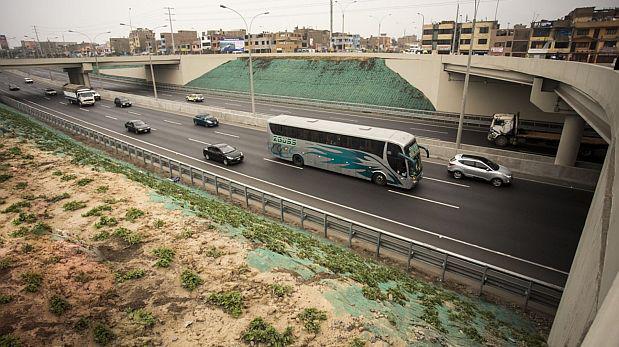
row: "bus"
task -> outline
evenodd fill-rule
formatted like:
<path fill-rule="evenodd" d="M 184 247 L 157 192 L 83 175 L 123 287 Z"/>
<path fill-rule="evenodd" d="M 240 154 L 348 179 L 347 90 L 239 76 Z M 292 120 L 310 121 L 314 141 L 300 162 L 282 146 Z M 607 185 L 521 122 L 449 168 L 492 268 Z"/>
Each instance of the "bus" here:
<path fill-rule="evenodd" d="M 285 115 L 280 115 L 268 119 L 268 149 L 272 156 L 292 162 L 295 166 L 310 166 L 368 180 L 382 186 L 387 185 L 406 189 L 410 189 L 417 185 L 423 176 L 420 148 L 429 156 L 428 150 L 418 145 L 414 136 L 403 131 L 353 124 Z"/>

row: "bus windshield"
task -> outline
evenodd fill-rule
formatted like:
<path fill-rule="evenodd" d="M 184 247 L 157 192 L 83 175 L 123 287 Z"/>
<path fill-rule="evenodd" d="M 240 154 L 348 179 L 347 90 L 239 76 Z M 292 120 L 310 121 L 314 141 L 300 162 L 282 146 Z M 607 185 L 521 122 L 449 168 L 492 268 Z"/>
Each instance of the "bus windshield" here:
<path fill-rule="evenodd" d="M 408 160 L 409 172 L 410 177 L 416 177 L 421 173 L 422 167 L 420 156 L 420 150 L 418 145 L 414 139 L 413 141 L 404 148 L 404 154 Z"/>

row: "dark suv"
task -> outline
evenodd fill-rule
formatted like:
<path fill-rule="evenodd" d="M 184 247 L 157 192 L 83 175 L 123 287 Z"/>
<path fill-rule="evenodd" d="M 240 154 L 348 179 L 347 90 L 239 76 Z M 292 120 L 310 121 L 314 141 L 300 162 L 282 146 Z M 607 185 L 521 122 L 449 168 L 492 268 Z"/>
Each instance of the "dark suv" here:
<path fill-rule="evenodd" d="M 116 107 L 122 107 L 120 108 L 127 107 L 133 106 L 130 100 L 126 98 L 122 97 L 117 97 L 114 99 L 114 103 Z"/>
<path fill-rule="evenodd" d="M 128 131 L 133 132 L 137 134 L 142 133 L 150 133 L 151 131 L 151 127 L 146 123 L 140 120 L 132 120 L 125 123 L 125 126 Z"/>
<path fill-rule="evenodd" d="M 202 114 L 194 116 L 193 121 L 194 125 L 198 125 L 208 127 L 214 127 L 219 125 L 219 124 L 218 120 L 214 117 L 207 114 Z"/>
<path fill-rule="evenodd" d="M 241 163 L 244 157 L 243 153 L 234 147 L 227 144 L 217 144 L 206 147 L 203 150 L 204 159 L 218 161 L 222 163 L 227 166 L 232 164 L 236 164 Z"/>

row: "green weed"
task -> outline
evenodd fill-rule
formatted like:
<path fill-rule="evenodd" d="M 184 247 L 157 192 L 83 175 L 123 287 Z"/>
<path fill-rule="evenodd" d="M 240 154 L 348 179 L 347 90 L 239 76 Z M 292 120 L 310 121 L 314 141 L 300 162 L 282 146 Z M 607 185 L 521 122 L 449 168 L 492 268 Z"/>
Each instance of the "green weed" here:
<path fill-rule="evenodd" d="M 315 308 L 306 308 L 303 312 L 298 315 L 298 318 L 303 322 L 304 326 L 307 331 L 315 334 L 320 332 L 322 322 L 327 320 L 327 316 L 325 311 L 322 311 Z"/>
<path fill-rule="evenodd" d="M 4 270 L 10 268 L 12 264 L 12 262 L 11 258 L 8 257 L 0 259 L 0 270 Z"/>
<path fill-rule="evenodd" d="M 1 183 L 5 182 L 13 177 L 13 175 L 9 174 L 0 174 L 0 183 Z"/>
<path fill-rule="evenodd" d="M 144 213 L 142 210 L 135 208 L 129 208 L 125 215 L 125 219 L 131 222 L 135 222 L 136 220 L 144 215 Z"/>
<path fill-rule="evenodd" d="M 161 220 L 162 219 L 158 219 L 154 222 L 153 226 L 155 226 L 153 227 L 159 229 L 163 227 L 164 225 L 165 227 L 165 221 Z"/>
<path fill-rule="evenodd" d="M 133 310 L 129 310 L 128 314 L 129 314 L 130 318 L 137 323 L 145 327 L 151 327 L 155 324 L 156 320 L 155 316 L 151 313 L 141 308 L 139 309 Z"/>
<path fill-rule="evenodd" d="M 123 227 L 119 227 L 121 228 L 117 228 L 114 232 L 114 236 L 121 238 L 123 241 L 131 245 L 135 245 L 141 243 L 142 241 L 142 236 L 130 230 Z M 106 216 L 104 216 L 100 218 L 104 218 Z"/>
<path fill-rule="evenodd" d="M 23 244 L 21 248 L 21 252 L 25 254 L 25 253 L 29 253 L 33 251 L 34 250 L 34 246 L 32 244 L 26 243 L 24 244 Z"/>
<path fill-rule="evenodd" d="M 27 188 L 28 184 L 27 182 L 19 182 L 15 185 L 14 189 L 18 190 L 22 190 Z"/>
<path fill-rule="evenodd" d="M 16 230 L 14 231 L 9 234 L 9 236 L 14 238 L 23 237 L 27 235 L 29 231 L 29 230 L 27 227 L 23 226 Z"/>
<path fill-rule="evenodd" d="M 63 173 L 62 172 L 57 170 L 58 171 L 54 171 L 52 174 L 52 175 L 57 176 L 63 176 Z"/>
<path fill-rule="evenodd" d="M 96 193 L 105 193 L 109 190 L 109 186 L 105 185 L 100 185 L 102 186 L 98 186 L 95 190 Z"/>
<path fill-rule="evenodd" d="M 75 183 L 79 186 L 82 187 L 87 185 L 94 181 L 93 179 L 89 178 L 83 178 L 79 180 Z"/>
<path fill-rule="evenodd" d="M 186 289 L 190 291 L 192 291 L 198 287 L 199 286 L 203 284 L 204 280 L 200 278 L 197 274 L 192 271 L 188 269 L 185 269 L 181 274 L 181 286 Z"/>
<path fill-rule="evenodd" d="M 46 199 L 47 202 L 54 203 L 58 202 L 62 200 L 70 198 L 70 194 L 65 192 L 59 195 Z"/>
<path fill-rule="evenodd" d="M 177 237 L 177 238 L 182 239 L 188 239 L 192 237 L 194 233 L 193 230 L 189 229 L 184 229 Z"/>
<path fill-rule="evenodd" d="M 4 335 L 0 335 L 0 346 L 5 347 L 19 347 L 21 346 L 21 342 L 19 338 L 11 334 L 6 334 Z"/>
<path fill-rule="evenodd" d="M 43 235 L 52 231 L 52 227 L 47 224 L 43 222 L 39 221 L 34 225 L 30 231 L 30 233 L 34 235 L 39 236 Z"/>
<path fill-rule="evenodd" d="M 49 301 L 49 311 L 58 316 L 62 315 L 65 312 L 71 308 L 71 306 L 68 301 L 64 298 L 58 295 L 54 295 Z"/>
<path fill-rule="evenodd" d="M 61 181 L 68 181 L 75 180 L 77 177 L 77 175 L 71 174 L 63 174 L 61 177 Z"/>
<path fill-rule="evenodd" d="M 20 202 L 14 203 L 8 207 L 2 212 L 5 213 L 16 213 L 20 212 L 22 208 L 31 207 L 31 203 L 28 201 L 25 200 Z"/>
<path fill-rule="evenodd" d="M 112 227 L 117 225 L 118 221 L 113 217 L 109 217 L 104 215 L 100 217 L 100 218 L 96 223 L 95 221 L 94 227 L 98 229 L 105 227 Z"/>
<path fill-rule="evenodd" d="M 26 272 L 21 275 L 22 282 L 26 285 L 25 290 L 29 292 L 34 293 L 38 291 L 42 284 L 43 280 L 43 278 L 41 274 L 34 272 Z"/>
<path fill-rule="evenodd" d="M 141 278 L 145 276 L 145 271 L 142 269 L 134 269 L 128 271 L 124 273 L 120 272 L 115 273 L 116 282 L 121 283 L 128 280 L 132 280 Z"/>
<path fill-rule="evenodd" d="M 20 210 L 18 217 L 12 221 L 12 224 L 17 226 L 23 223 L 25 223 L 29 224 L 34 223 L 37 219 L 36 215 L 33 213 L 28 213 L 21 211 Z"/>
<path fill-rule="evenodd" d="M 283 297 L 289 295 L 293 292 L 293 287 L 290 285 L 274 283 L 273 283 L 269 285 L 270 288 L 272 293 L 277 297 Z"/>
<path fill-rule="evenodd" d="M 205 252 L 204 251 L 205 256 L 213 258 L 218 258 L 223 255 L 225 254 L 225 253 L 216 247 L 212 246 L 209 246 Z"/>
<path fill-rule="evenodd" d="M 166 268 L 169 267 L 172 262 L 175 255 L 175 251 L 171 249 L 166 247 L 159 247 L 161 248 L 157 248 L 152 251 L 154 255 L 158 257 L 158 259 L 155 264 L 158 267 L 162 267 Z"/>
<path fill-rule="evenodd" d="M 115 337 L 115 336 L 109 327 L 101 323 L 100 323 L 95 326 L 93 331 L 94 339 L 95 342 L 102 345 L 106 345 L 116 338 Z"/>
<path fill-rule="evenodd" d="M 91 278 L 87 273 L 83 271 L 79 271 L 74 277 L 74 280 L 80 283 L 86 283 L 90 281 L 91 279 Z"/>
<path fill-rule="evenodd" d="M 10 295 L 0 294 L 0 304 L 7 304 L 13 301 L 13 297 Z"/>
<path fill-rule="evenodd" d="M 226 292 L 212 293 L 208 296 L 207 301 L 209 303 L 215 305 L 219 307 L 225 312 L 231 315 L 232 317 L 237 318 L 242 314 L 243 306 L 243 299 L 241 293 L 237 291 L 228 291 Z"/>
<path fill-rule="evenodd" d="M 82 217 L 96 216 L 100 216 L 102 215 L 104 211 L 111 211 L 112 207 L 107 204 L 103 204 L 105 205 L 100 205 L 95 207 L 88 211 L 82 214 Z"/>
<path fill-rule="evenodd" d="M 74 325 L 74 329 L 79 332 L 82 332 L 88 329 L 90 325 L 90 323 L 89 319 L 85 317 L 81 317 Z"/>
<path fill-rule="evenodd" d="M 101 241 L 106 240 L 110 237 L 110 233 L 108 231 L 104 230 L 101 231 L 93 236 L 93 240 L 96 241 Z"/>
<path fill-rule="evenodd" d="M 277 346 L 277 347 L 291 345 L 295 339 L 293 333 L 292 327 L 286 327 L 282 333 L 278 332 L 272 325 L 264 321 L 260 316 L 252 320 L 248 328 L 242 333 L 242 338 L 246 343 L 254 345 Z"/>
<path fill-rule="evenodd" d="M 364 347 L 366 343 L 361 339 L 357 337 L 355 337 L 350 341 L 349 346 L 350 347 Z"/>
<path fill-rule="evenodd" d="M 73 211 L 81 209 L 86 207 L 86 203 L 83 201 L 79 201 L 76 200 L 65 203 L 63 206 L 63 210 L 66 211 Z"/>

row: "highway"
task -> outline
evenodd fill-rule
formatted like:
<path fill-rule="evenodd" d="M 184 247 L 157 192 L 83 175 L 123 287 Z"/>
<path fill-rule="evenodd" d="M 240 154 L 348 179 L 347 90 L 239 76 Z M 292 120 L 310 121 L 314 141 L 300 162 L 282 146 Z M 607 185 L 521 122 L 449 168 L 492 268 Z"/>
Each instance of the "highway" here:
<path fill-rule="evenodd" d="M 0 74 L 1 91 L 32 106 L 146 148 L 216 173 L 339 215 L 538 279 L 561 285 L 570 267 L 593 194 L 593 192 L 523 180 L 516 177 L 512 186 L 499 189 L 483 182 L 467 180 L 457 181 L 448 176 L 444 164 L 425 160 L 424 165 L 425 179 L 413 191 L 403 191 L 375 186 L 369 182 L 308 167 L 298 168 L 270 157 L 266 149 L 266 134 L 259 130 L 224 124 L 217 128 L 194 127 L 190 117 L 136 107 L 118 109 L 109 101 L 98 102 L 94 107 L 84 108 L 69 104 L 60 96 L 45 98 L 41 84 L 25 85 L 21 77 L 4 72 Z M 237 166 L 227 167 L 204 160 L 201 151 L 204 144 L 226 142 L 241 149 L 245 155 L 245 162 Z M 134 135 L 125 131 L 123 123 L 131 119 L 142 119 L 153 127 L 152 134 Z M 23 88 L 17 92 L 8 92 L 7 79 Z M 373 125 L 376 121 L 360 117 L 358 123 Z M 379 120 L 381 126 L 390 127 L 385 121 Z"/>

